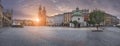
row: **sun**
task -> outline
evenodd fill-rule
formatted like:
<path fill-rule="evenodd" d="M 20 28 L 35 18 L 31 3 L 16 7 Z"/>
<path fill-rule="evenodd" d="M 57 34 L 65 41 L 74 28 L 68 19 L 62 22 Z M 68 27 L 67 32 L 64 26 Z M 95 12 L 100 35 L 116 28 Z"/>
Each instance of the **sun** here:
<path fill-rule="evenodd" d="M 40 19 L 35 19 L 36 22 L 40 22 Z"/>

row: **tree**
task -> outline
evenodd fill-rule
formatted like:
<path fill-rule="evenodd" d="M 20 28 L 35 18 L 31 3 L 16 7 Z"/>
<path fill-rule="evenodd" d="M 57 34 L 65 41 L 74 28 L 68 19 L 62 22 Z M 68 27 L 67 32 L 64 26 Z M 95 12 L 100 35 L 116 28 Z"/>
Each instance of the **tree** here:
<path fill-rule="evenodd" d="M 75 25 L 76 28 L 78 23 L 77 21 L 76 21 L 71 22 Z"/>
<path fill-rule="evenodd" d="M 89 22 L 94 25 L 96 25 L 97 31 L 98 29 L 98 28 L 100 24 L 100 23 L 104 22 L 104 20 L 105 12 L 99 10 L 95 10 L 89 14 L 91 15 L 89 16 L 90 20 Z"/>

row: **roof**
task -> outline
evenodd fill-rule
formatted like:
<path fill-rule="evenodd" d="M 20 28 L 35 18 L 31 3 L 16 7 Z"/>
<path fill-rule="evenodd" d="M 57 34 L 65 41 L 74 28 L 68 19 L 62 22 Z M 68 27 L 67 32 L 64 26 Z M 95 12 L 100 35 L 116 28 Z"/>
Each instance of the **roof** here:
<path fill-rule="evenodd" d="M 83 14 L 79 12 L 75 12 L 74 11 L 73 16 L 81 16 Z"/>
<path fill-rule="evenodd" d="M 73 12 L 73 16 L 82 16 L 82 14 L 83 14 L 81 10 L 76 10 Z"/>

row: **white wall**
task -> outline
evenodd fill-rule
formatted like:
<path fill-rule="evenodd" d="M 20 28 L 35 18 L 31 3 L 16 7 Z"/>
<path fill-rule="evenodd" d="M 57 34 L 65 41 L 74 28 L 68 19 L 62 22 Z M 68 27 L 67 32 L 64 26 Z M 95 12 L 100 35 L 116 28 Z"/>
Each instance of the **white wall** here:
<path fill-rule="evenodd" d="M 84 22 L 84 17 L 78 16 L 73 16 L 72 19 L 72 21 L 76 21 L 80 23 L 83 22 Z M 80 20 L 77 19 L 80 18 Z"/>
<path fill-rule="evenodd" d="M 54 25 L 54 18 L 52 17 L 48 17 L 47 20 L 47 25 Z"/>
<path fill-rule="evenodd" d="M 57 25 L 59 25 L 63 23 L 64 21 L 64 16 L 62 15 L 57 15 L 59 16 L 54 16 L 54 23 Z"/>
<path fill-rule="evenodd" d="M 48 25 L 58 25 L 62 24 L 64 20 L 64 16 L 62 15 L 55 15 L 57 16 L 48 17 L 47 19 Z"/>

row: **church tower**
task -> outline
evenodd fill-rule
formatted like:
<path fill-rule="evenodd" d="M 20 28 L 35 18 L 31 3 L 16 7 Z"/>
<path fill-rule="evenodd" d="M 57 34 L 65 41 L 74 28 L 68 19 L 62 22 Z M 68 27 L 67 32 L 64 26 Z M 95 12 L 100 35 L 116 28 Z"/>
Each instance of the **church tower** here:
<path fill-rule="evenodd" d="M 41 17 L 42 15 L 42 8 L 40 4 L 39 9 L 38 16 Z"/>
<path fill-rule="evenodd" d="M 44 6 L 43 8 L 40 4 L 39 9 L 39 15 L 38 13 L 40 21 L 39 23 L 41 23 L 38 25 L 43 26 L 47 25 L 46 24 L 46 10 Z"/>
<path fill-rule="evenodd" d="M 46 25 L 46 9 L 47 8 L 43 7 L 43 12 L 42 10 L 43 13 L 44 25 Z"/>

